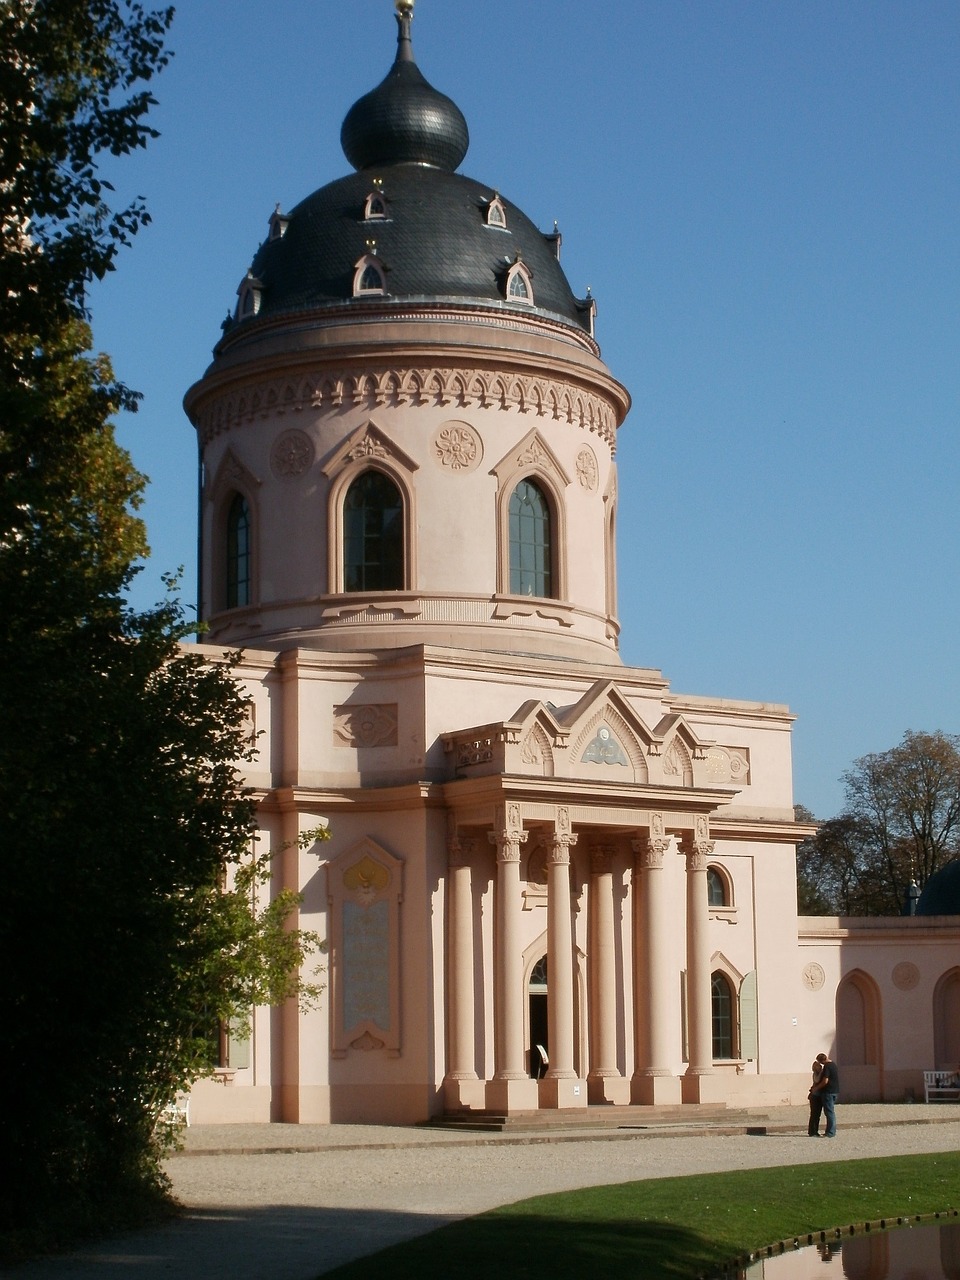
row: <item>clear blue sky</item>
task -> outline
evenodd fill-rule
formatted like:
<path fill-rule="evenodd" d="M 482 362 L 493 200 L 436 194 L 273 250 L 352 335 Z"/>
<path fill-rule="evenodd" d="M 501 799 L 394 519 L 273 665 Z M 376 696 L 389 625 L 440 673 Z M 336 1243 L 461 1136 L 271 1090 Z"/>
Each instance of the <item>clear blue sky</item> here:
<path fill-rule="evenodd" d="M 633 394 L 634 408 L 620 434 L 620 611 L 626 662 L 661 668 L 677 692 L 785 702 L 795 714 L 795 798 L 826 818 L 842 808 L 841 774 L 858 755 L 894 746 L 906 728 L 960 732 L 960 8 L 954 0 L 510 0 L 502 4 L 417 0 L 413 47 L 423 73 L 465 111 L 472 143 L 461 171 L 498 188 L 546 230 L 560 222 L 564 267 L 577 294 L 593 287 L 604 360 Z M 381 80 L 392 60 L 395 34 L 391 0 L 183 0 L 169 39 L 176 59 L 155 83 L 157 142 L 109 171 L 122 195 L 144 194 L 155 220 L 91 296 L 97 345 L 112 355 L 118 375 L 146 396 L 140 414 L 121 422 L 120 437 L 151 481 L 145 512 L 153 555 L 133 590 L 138 605 L 161 597 L 160 573 L 184 565 L 185 598 L 194 599 L 196 449 L 180 399 L 201 373 L 276 202 L 285 209 L 349 169 L 338 144 L 341 120 L 353 101 Z"/>

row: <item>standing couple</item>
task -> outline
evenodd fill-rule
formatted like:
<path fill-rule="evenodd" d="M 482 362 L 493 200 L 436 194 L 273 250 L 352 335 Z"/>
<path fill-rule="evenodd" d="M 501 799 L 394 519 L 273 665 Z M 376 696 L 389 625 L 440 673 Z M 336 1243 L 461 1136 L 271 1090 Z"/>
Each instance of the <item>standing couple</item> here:
<path fill-rule="evenodd" d="M 812 1065 L 813 1080 L 809 1094 L 810 1114 L 808 1128 L 808 1136 L 819 1136 L 819 1126 L 821 1115 L 826 1117 L 825 1137 L 836 1137 L 836 1118 L 835 1109 L 839 1092 L 839 1074 L 837 1066 L 825 1053 L 819 1053 Z"/>

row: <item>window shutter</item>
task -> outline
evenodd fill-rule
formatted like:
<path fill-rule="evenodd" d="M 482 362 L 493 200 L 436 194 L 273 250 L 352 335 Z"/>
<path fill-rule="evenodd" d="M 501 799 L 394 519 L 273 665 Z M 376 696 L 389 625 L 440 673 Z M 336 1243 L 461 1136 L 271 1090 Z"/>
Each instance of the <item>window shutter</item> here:
<path fill-rule="evenodd" d="M 756 971 L 751 971 L 744 978 L 741 984 L 739 996 L 739 1057 L 745 1060 L 757 1060 L 759 1055 L 758 1048 L 758 1023 L 757 978 Z"/>
<path fill-rule="evenodd" d="M 244 1020 L 235 1019 L 230 1022 L 228 1031 L 227 1064 L 231 1069 L 238 1070 L 250 1068 L 252 1032 Z"/>

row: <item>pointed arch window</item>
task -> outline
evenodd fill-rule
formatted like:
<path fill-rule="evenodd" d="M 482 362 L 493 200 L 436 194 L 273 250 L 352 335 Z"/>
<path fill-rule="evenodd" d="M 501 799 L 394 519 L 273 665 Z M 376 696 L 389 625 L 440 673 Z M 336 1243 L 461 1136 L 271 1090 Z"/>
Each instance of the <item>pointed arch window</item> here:
<path fill-rule="evenodd" d="M 487 204 L 485 208 L 485 217 L 486 225 L 503 230 L 507 230 L 507 219 L 505 206 L 498 195 L 494 195 Z"/>
<path fill-rule="evenodd" d="M 349 592 L 402 590 L 404 586 L 404 519 L 403 498 L 397 485 L 380 470 L 369 470 L 360 475 L 350 486 L 345 497 L 343 510 L 344 550 L 344 590 Z"/>
<path fill-rule="evenodd" d="M 236 320 L 241 320 L 257 315 L 260 309 L 263 291 L 263 282 L 248 272 L 237 289 L 238 300 L 235 315 Z"/>
<path fill-rule="evenodd" d="M 242 494 L 236 493 L 231 501 L 227 515 L 226 544 L 226 608 L 235 608 L 247 605 L 251 602 L 251 520 L 249 504 Z"/>
<path fill-rule="evenodd" d="M 386 201 L 383 195 L 379 190 L 375 190 L 366 197 L 364 209 L 364 221 L 382 221 L 388 219 L 388 209 Z"/>
<path fill-rule="evenodd" d="M 363 256 L 355 265 L 353 292 L 353 297 L 383 295 L 386 291 L 386 280 L 384 267 L 380 260 L 374 254 L 370 253 Z"/>
<path fill-rule="evenodd" d="M 532 480 L 521 480 L 509 500 L 510 594 L 551 597 L 553 584 L 552 565 L 551 512 L 545 494 Z"/>
<path fill-rule="evenodd" d="M 532 281 L 529 271 L 519 262 L 513 265 L 508 272 L 506 282 L 506 296 L 509 301 L 518 302 L 532 305 L 534 301 Z"/>
<path fill-rule="evenodd" d="M 282 238 L 286 232 L 290 220 L 288 215 L 282 213 L 279 203 L 277 204 L 274 212 L 271 216 L 269 222 L 269 239 L 272 241 Z"/>
<path fill-rule="evenodd" d="M 734 1024 L 735 997 L 730 983 L 726 975 L 718 971 L 713 974 L 711 983 L 712 1001 L 712 1054 L 714 1061 L 735 1058 Z"/>

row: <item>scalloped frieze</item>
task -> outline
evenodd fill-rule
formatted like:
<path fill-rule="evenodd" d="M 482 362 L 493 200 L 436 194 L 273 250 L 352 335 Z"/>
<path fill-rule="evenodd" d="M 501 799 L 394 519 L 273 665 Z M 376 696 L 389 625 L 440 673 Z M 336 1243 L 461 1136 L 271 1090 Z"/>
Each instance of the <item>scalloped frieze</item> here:
<path fill-rule="evenodd" d="M 600 397 L 553 380 L 520 375 L 506 376 L 494 370 L 381 369 L 375 372 L 278 379 L 229 391 L 204 403 L 195 422 L 203 445 L 218 435 L 249 422 L 279 414 L 298 413 L 306 409 L 338 408 L 345 404 L 371 407 L 412 405 L 474 407 L 514 410 L 575 425 L 602 438 L 614 453 L 616 441 L 616 419 L 612 406 Z"/>

